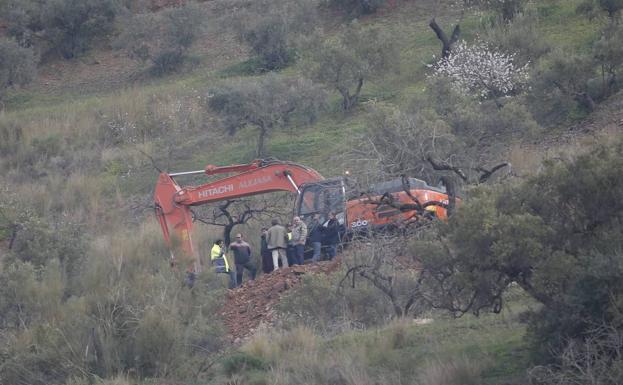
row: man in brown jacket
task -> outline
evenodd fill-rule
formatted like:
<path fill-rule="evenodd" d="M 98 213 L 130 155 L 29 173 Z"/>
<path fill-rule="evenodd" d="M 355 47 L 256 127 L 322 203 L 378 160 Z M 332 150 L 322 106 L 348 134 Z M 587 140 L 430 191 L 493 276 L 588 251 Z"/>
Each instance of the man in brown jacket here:
<path fill-rule="evenodd" d="M 288 263 L 286 255 L 287 241 L 287 237 L 285 228 L 279 224 L 279 220 L 275 218 L 271 222 L 272 226 L 268 229 L 267 233 L 266 238 L 268 249 L 272 251 L 273 267 L 273 271 L 278 270 L 278 261 L 280 257 L 281 259 L 283 267 L 288 267 Z"/>

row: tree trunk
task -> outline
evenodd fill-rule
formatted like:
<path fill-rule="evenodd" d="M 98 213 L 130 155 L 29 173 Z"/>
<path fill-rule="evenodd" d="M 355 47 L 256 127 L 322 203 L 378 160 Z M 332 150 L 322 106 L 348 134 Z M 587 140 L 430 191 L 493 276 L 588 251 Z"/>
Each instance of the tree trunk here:
<path fill-rule="evenodd" d="M 264 156 L 265 136 L 266 138 L 267 132 L 267 128 L 263 126 L 262 125 L 259 129 L 259 133 L 257 145 L 256 155 L 258 159 L 262 159 Z"/>
<path fill-rule="evenodd" d="M 582 107 L 586 108 L 589 112 L 593 112 L 596 106 L 596 105 L 592 97 L 586 92 L 581 92 L 576 94 L 575 99 Z"/>
<path fill-rule="evenodd" d="M 364 82 L 364 78 L 358 78 L 357 85 L 354 94 L 351 96 L 349 90 L 344 88 L 338 88 L 338 92 L 339 91 L 343 98 L 342 106 L 344 111 L 350 110 L 353 106 L 357 104 L 360 93 Z"/>
<path fill-rule="evenodd" d="M 447 216 L 450 217 L 454 214 L 456 205 L 456 191 L 454 181 L 450 177 L 442 176 L 441 180 L 445 187 L 448 197 Z"/>
<path fill-rule="evenodd" d="M 343 98 L 342 105 L 343 110 L 346 111 L 350 110 L 351 108 L 354 104 L 353 98 L 350 94 L 348 90 L 340 90 L 340 92 Z"/>
<path fill-rule="evenodd" d="M 228 248 L 231 242 L 231 233 L 236 225 L 235 223 L 230 223 L 226 225 L 225 225 L 223 229 L 223 237 L 224 243 Z"/>
<path fill-rule="evenodd" d="M 448 38 L 442 28 L 437 24 L 435 19 L 433 18 L 429 24 L 430 27 L 435 33 L 438 38 L 442 43 L 442 50 L 441 57 L 443 58 L 448 57 L 450 53 L 453 45 L 458 39 L 461 32 L 460 27 L 461 26 L 457 24 L 454 29 L 450 38 Z"/>

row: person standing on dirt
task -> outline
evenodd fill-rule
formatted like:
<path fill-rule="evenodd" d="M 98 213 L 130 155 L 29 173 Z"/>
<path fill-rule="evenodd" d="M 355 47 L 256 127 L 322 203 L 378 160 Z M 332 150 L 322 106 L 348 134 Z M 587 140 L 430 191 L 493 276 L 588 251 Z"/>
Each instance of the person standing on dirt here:
<path fill-rule="evenodd" d="M 289 265 L 294 265 L 295 263 L 295 255 L 294 246 L 292 242 L 292 225 L 293 224 L 289 223 L 286 225 L 286 229 L 287 245 L 286 252 L 287 260 Z"/>
<path fill-rule="evenodd" d="M 337 246 L 340 241 L 340 225 L 338 221 L 334 212 L 329 212 L 329 219 L 326 225 L 325 232 L 325 237 L 324 239 L 327 246 L 327 254 L 329 259 L 333 259 L 337 253 Z"/>
<path fill-rule="evenodd" d="M 217 239 L 214 244 L 211 250 L 211 263 L 215 268 L 215 273 L 223 273 L 228 274 L 230 279 L 229 288 L 231 289 L 237 287 L 236 280 L 236 276 L 235 272 L 230 269 L 227 259 L 224 254 L 223 244 L 223 240 Z"/>
<path fill-rule="evenodd" d="M 313 248 L 313 252 L 312 261 L 316 262 L 320 261 L 321 255 L 321 251 L 324 229 L 325 229 L 320 222 L 320 214 L 315 214 L 310 224 L 309 235 L 309 239 L 311 244 Z"/>
<path fill-rule="evenodd" d="M 263 272 L 267 274 L 273 271 L 272 254 L 268 247 L 267 239 L 267 235 L 268 229 L 264 227 L 261 230 L 261 248 L 262 268 Z"/>
<path fill-rule="evenodd" d="M 254 280 L 256 275 L 256 268 L 251 260 L 251 249 L 249 244 L 243 240 L 242 234 L 238 233 L 235 238 L 235 241 L 230 245 L 230 249 L 234 252 L 234 257 L 236 268 L 237 284 L 240 285 L 242 284 L 243 272 L 244 269 L 248 269 L 251 276 L 249 280 Z"/>
<path fill-rule="evenodd" d="M 271 221 L 272 226 L 268 229 L 266 238 L 268 250 L 271 250 L 273 265 L 273 271 L 278 270 L 279 266 L 279 258 L 281 259 L 283 267 L 288 267 L 288 261 L 286 256 L 287 238 L 286 229 L 279 224 L 279 220 L 275 218 Z"/>
<path fill-rule="evenodd" d="M 305 223 L 297 216 L 293 217 L 292 240 L 295 250 L 295 260 L 298 265 L 303 265 L 304 261 L 304 250 L 307 237 L 307 227 Z"/>

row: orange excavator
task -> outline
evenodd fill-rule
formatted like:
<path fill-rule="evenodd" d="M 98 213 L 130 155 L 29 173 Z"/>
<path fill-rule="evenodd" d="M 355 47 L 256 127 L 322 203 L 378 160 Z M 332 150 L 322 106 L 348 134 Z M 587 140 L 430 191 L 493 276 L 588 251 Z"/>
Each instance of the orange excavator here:
<path fill-rule="evenodd" d="M 342 177 L 327 179 L 311 168 L 291 162 L 275 160 L 255 160 L 248 164 L 224 166 L 207 165 L 204 170 L 173 173 L 161 172 L 154 193 L 156 216 L 161 226 L 165 240 L 170 247 L 172 263 L 175 259 L 174 250 L 174 239 L 179 242 L 179 249 L 194 261 L 194 271 L 200 271 L 192 238 L 193 218 L 191 207 L 214 202 L 279 191 L 288 191 L 297 194 L 294 213 L 305 221 L 319 213 L 322 222 L 333 212 L 347 234 L 370 231 L 374 229 L 400 226 L 406 223 L 417 222 L 423 217 L 432 215 L 444 220 L 447 216 L 448 196 L 443 188 L 433 187 L 416 178 L 404 178 L 374 185 L 366 191 L 355 193 L 347 190 L 347 180 Z M 196 186 L 181 186 L 175 181 L 176 177 L 199 174 L 211 175 L 232 174 L 221 179 Z"/>

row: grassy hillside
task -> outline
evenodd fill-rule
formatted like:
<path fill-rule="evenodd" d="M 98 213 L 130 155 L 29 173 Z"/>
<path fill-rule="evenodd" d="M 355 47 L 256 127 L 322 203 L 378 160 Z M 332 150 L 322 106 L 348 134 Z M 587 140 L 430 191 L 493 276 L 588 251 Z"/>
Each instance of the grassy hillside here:
<path fill-rule="evenodd" d="M 235 136 L 226 134 L 218 115 L 209 107 L 210 89 L 237 80 L 252 82 L 265 74 L 244 74 L 254 57 L 223 23 L 232 10 L 228 1 L 202 1 L 209 27 L 192 47 L 192 61 L 177 73 L 159 78 L 150 77 L 145 66 L 104 45 L 70 61 L 52 61 L 41 65 L 39 78 L 27 88 L 9 91 L 0 114 L 0 260 L 1 274 L 0 309 L 7 313 L 0 320 L 0 371 L 23 383 L 34 380 L 23 373 L 25 368 L 38 368 L 27 373 L 45 373 L 35 383 L 43 383 L 58 374 L 65 384 L 101 383 L 234 384 L 524 384 L 530 361 L 521 312 L 536 305 L 516 291 L 502 314 L 454 319 L 441 312 L 431 313 L 434 323 L 421 325 L 405 320 L 334 333 L 291 325 L 269 330 L 233 347 L 217 327 L 220 290 L 212 277 L 200 282 L 211 289 L 191 292 L 177 286 L 184 273 L 166 268 L 167 252 L 154 220 L 151 194 L 160 168 L 169 171 L 199 170 L 208 164 L 224 165 L 252 161 L 258 136 L 253 126 L 240 129 Z M 439 127 L 479 126 L 493 108 L 490 101 L 474 100 L 444 116 L 437 109 L 430 68 L 441 54 L 441 44 L 427 24 L 434 17 L 447 32 L 459 21 L 463 39 L 471 42 L 502 31 L 491 26 L 492 12 L 470 8 L 462 13 L 451 0 L 391 1 L 376 14 L 363 16 L 356 22 L 364 27 L 378 27 L 391 33 L 399 49 L 398 69 L 365 82 L 359 104 L 349 112 L 341 110 L 339 93 L 327 85 L 327 107 L 312 124 L 278 129 L 268 137 L 267 155 L 311 166 L 329 178 L 353 167 L 365 172 L 373 163 L 352 156 L 352 149 L 366 149 L 367 138 L 376 132 L 379 111 L 418 113 Z M 596 143 L 614 141 L 621 136 L 623 95 L 619 92 L 601 100 L 592 113 L 573 105 L 554 119 L 540 121 L 533 133 L 487 133 L 484 147 L 468 147 L 491 162 L 511 161 L 514 176 L 528 176 L 541 167 L 544 159 L 581 152 Z M 591 54 L 605 18 L 591 19 L 575 10 L 582 0 L 544 0 L 527 2 L 526 14 L 532 15 L 537 41 L 570 54 Z M 323 7 L 320 21 L 327 38 L 338 35 L 340 25 L 348 23 L 341 13 Z M 220 228 L 196 225 L 201 256 L 206 257 L 210 240 L 220 235 Z M 287 76 L 307 75 L 308 64 L 301 60 L 280 71 Z M 532 115 L 531 89 L 510 97 Z M 259 222 L 237 228 L 249 234 L 256 249 Z M 85 346 L 106 352 L 104 357 L 80 353 Z M 537 57 L 528 64 L 535 75 L 543 63 Z M 551 99 L 572 100 L 554 93 Z M 466 140 L 475 135 L 467 131 L 461 138 Z"/>

